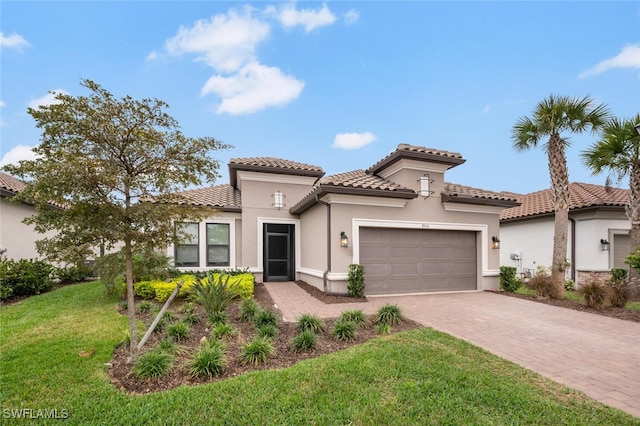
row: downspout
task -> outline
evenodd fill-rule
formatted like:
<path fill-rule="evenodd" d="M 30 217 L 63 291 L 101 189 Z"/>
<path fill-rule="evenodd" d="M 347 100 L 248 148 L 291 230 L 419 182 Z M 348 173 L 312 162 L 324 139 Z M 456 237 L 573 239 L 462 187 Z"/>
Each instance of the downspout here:
<path fill-rule="evenodd" d="M 327 206 L 327 267 L 323 274 L 323 284 L 324 292 L 328 295 L 328 275 L 331 270 L 331 215 L 331 205 L 328 203 L 321 200 L 317 194 L 315 197 L 317 203 Z"/>
<path fill-rule="evenodd" d="M 571 265 L 571 279 L 576 285 L 576 266 L 575 268 L 576 261 L 575 257 L 576 253 L 576 222 L 574 218 L 569 217 L 569 221 L 571 222 L 571 260 L 572 258 Z"/>

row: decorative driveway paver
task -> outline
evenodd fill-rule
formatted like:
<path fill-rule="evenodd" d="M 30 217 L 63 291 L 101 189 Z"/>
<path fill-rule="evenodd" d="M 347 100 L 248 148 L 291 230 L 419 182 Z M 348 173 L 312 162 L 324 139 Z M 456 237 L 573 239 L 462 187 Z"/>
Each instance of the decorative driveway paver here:
<path fill-rule="evenodd" d="M 324 318 L 336 317 L 345 309 L 361 309 L 370 314 L 386 303 L 399 304 L 408 318 L 465 340 L 567 386 L 584 392 L 592 398 L 640 418 L 640 323 L 617 319 L 485 292 L 476 292 L 403 296 L 369 297 L 369 302 L 348 304 L 326 304 L 314 298 L 294 283 L 265 283 L 267 290 L 287 321 L 295 321 L 302 313 L 312 313 Z"/>

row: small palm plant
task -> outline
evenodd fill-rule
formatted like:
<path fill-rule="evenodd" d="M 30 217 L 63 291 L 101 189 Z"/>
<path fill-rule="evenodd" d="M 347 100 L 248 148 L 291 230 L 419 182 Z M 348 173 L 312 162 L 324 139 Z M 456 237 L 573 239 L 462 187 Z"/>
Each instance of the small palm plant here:
<path fill-rule="evenodd" d="M 229 283 L 230 276 L 221 274 L 219 277 L 210 272 L 204 279 L 196 281 L 190 288 L 190 295 L 193 300 L 203 305 L 208 316 L 215 312 L 224 312 L 231 301 L 239 297 L 239 292 L 237 284 Z"/>

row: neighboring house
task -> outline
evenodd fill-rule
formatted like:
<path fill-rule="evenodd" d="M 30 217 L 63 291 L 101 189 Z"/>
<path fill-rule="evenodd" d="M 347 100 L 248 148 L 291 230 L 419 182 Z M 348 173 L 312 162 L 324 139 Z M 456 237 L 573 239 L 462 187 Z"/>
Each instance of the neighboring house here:
<path fill-rule="evenodd" d="M 35 242 L 43 237 L 43 236 L 35 231 L 33 226 L 22 223 L 24 219 L 33 215 L 36 213 L 34 206 L 24 203 L 19 203 L 11 202 L 10 199 L 19 193 L 25 188 L 25 184 L 21 181 L 3 172 L 0 172 L 0 251 L 3 251 L 3 256 L 7 258 L 16 260 L 21 259 L 32 259 L 39 258 L 38 252 L 36 251 Z M 54 209 L 59 207 L 52 206 Z"/>
<path fill-rule="evenodd" d="M 630 242 L 629 238 L 630 222 L 625 212 L 625 206 L 628 202 L 628 190 L 583 183 L 570 183 L 570 192 L 568 241 L 567 248 L 567 261 L 571 263 L 566 276 L 579 284 L 592 272 L 605 273 L 615 267 L 629 269 L 623 262 L 630 252 Z M 518 272 L 524 274 L 534 270 L 539 266 L 551 267 L 554 231 L 554 211 L 551 188 L 524 195 L 515 195 L 521 205 L 503 210 L 500 216 L 500 232 L 501 244 L 500 265 L 518 267 Z"/>
<path fill-rule="evenodd" d="M 230 183 L 180 192 L 191 204 L 215 207 L 219 213 L 199 223 L 176 223 L 190 236 L 168 250 L 178 268 L 188 270 L 215 268 L 249 268 L 260 282 L 303 280 L 328 293 L 345 293 L 349 264 L 362 264 L 365 268 L 365 293 L 369 295 L 499 289 L 499 250 L 493 249 L 492 238 L 499 236 L 499 214 L 505 208 L 519 205 L 514 196 L 445 182 L 445 171 L 466 162 L 460 154 L 400 143 L 396 150 L 368 169 L 348 172 L 325 177 L 321 167 L 269 157 L 231 159 L 229 165 Z"/>

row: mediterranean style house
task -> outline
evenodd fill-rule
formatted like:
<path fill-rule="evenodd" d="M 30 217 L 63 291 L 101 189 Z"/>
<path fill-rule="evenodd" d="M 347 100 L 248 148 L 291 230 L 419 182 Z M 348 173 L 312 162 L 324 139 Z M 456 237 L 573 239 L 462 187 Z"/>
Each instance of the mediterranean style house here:
<path fill-rule="evenodd" d="M 628 190 L 583 183 L 570 183 L 569 224 L 567 247 L 567 259 L 571 266 L 567 270 L 567 279 L 571 279 L 578 285 L 592 273 L 607 273 L 613 268 L 628 268 L 624 261 L 631 251 L 629 236 L 631 225 L 625 211 L 628 200 Z M 500 215 L 500 236 L 502 241 L 500 264 L 517 267 L 520 274 L 527 275 L 540 266 L 547 267 L 551 266 L 554 230 L 554 211 L 551 188 L 524 195 L 511 194 L 519 201 L 520 205 L 503 210 Z"/>
<path fill-rule="evenodd" d="M 249 268 L 261 282 L 302 280 L 328 293 L 345 293 L 349 264 L 363 264 L 365 269 L 365 294 L 370 295 L 458 291 L 499 290 L 499 215 L 503 210 L 520 204 L 513 194 L 493 192 L 445 182 L 446 171 L 466 161 L 457 153 L 404 144 L 399 144 L 396 150 L 367 169 L 325 176 L 321 167 L 288 160 L 267 157 L 231 159 L 229 163 L 230 183 L 180 192 L 190 204 L 214 207 L 218 213 L 199 223 L 177 223 L 186 236 L 178 245 L 168 247 L 168 254 L 174 258 L 175 266 L 185 270 L 200 270 L 214 268 Z"/>

